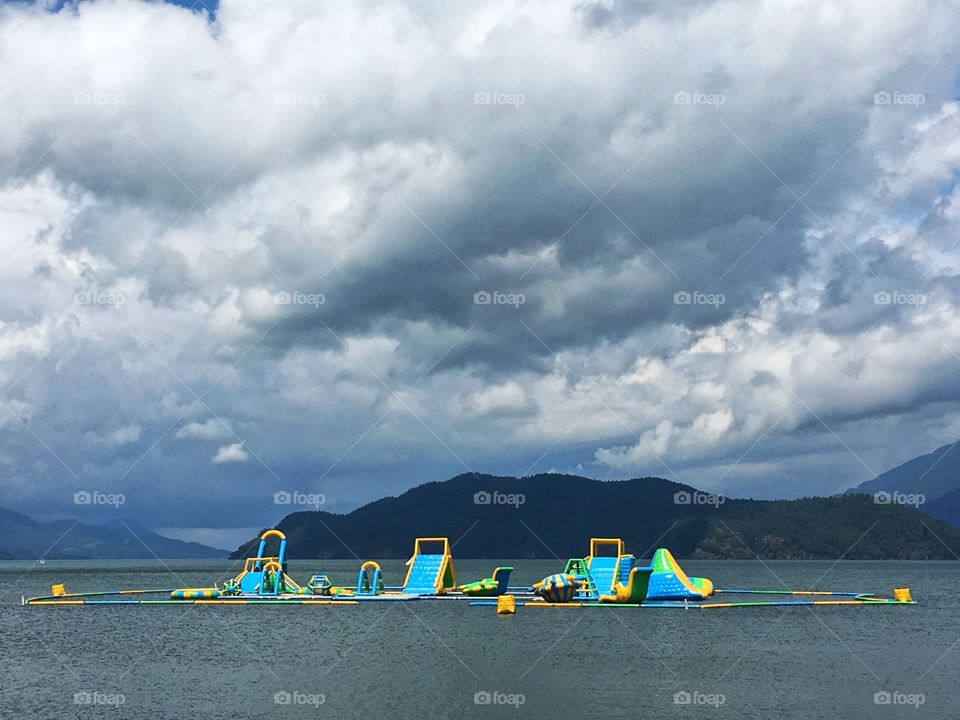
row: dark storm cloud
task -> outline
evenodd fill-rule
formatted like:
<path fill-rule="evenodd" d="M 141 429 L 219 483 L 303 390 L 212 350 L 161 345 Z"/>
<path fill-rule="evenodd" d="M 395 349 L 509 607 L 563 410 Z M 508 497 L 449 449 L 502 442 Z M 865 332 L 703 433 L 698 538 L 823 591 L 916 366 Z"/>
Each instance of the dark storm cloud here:
<path fill-rule="evenodd" d="M 0 24 L 0 93 L 14 112 L 0 134 L 0 212 L 8 267 L 0 278 L 0 366 L 10 389 L 0 459 L 11 474 L 11 496 L 25 508 L 69 515 L 72 486 L 126 487 L 139 512 L 165 526 L 257 525 L 280 513 L 269 501 L 275 490 L 322 488 L 341 506 L 474 467 L 517 473 L 546 464 L 604 477 L 676 470 L 705 482 L 774 489 L 796 461 L 824 476 L 850 472 L 797 397 L 829 423 L 882 425 L 892 413 L 922 429 L 917 444 L 933 436 L 929 404 L 946 396 L 957 293 L 955 189 L 957 106 L 952 101 L 957 15 L 950 7 L 891 5 L 884 19 L 868 6 L 616 2 L 551 6 L 448 4 L 373 3 L 359 7 L 290 2 L 280 26 L 263 22 L 269 5 L 225 3 L 212 26 L 204 16 L 157 4 L 93 2 L 59 13 L 5 7 Z M 876 102 L 878 90 L 925 99 L 912 105 Z M 858 427 L 864 452 L 879 453 L 869 426 Z M 210 515 L 218 502 L 229 521 Z"/>

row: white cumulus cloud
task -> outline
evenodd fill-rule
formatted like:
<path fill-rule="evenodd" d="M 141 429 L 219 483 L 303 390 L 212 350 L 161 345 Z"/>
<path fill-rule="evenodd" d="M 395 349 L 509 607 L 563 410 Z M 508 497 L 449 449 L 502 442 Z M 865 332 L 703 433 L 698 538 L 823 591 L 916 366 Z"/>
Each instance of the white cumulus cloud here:
<path fill-rule="evenodd" d="M 244 450 L 243 443 L 241 442 L 227 445 L 220 447 L 212 459 L 212 462 L 216 464 L 227 463 L 233 463 L 237 462 L 242 463 L 247 461 L 249 457 L 249 453 Z"/>

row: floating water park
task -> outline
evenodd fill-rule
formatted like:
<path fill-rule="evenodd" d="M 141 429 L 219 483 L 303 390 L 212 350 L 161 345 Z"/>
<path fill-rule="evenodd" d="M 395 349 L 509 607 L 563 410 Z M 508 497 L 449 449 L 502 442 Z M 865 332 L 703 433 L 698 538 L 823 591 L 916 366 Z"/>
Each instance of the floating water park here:
<path fill-rule="evenodd" d="M 867 592 L 811 590 L 717 588 L 710 579 L 687 575 L 667 548 L 656 549 L 648 566 L 640 563 L 619 538 L 592 538 L 587 556 L 568 559 L 562 571 L 547 576 L 529 586 L 509 584 L 513 567 L 497 566 L 488 577 L 458 585 L 448 537 L 416 537 L 402 585 L 388 586 L 377 561 L 362 562 L 353 584 L 336 586 L 328 575 L 318 572 L 301 584 L 289 576 L 286 535 L 272 528 L 261 535 L 256 555 L 245 559 L 241 573 L 211 587 L 85 592 L 68 592 L 63 584 L 52 585 L 50 595 L 21 599 L 24 605 L 61 606 L 92 605 L 172 604 L 221 605 L 281 604 L 344 606 L 375 602 L 436 600 L 465 602 L 468 606 L 494 606 L 498 614 L 514 614 L 518 608 L 663 608 L 702 609 L 803 606 L 915 605 L 908 588 L 895 588 L 892 599 Z M 269 541 L 278 540 L 277 555 L 266 555 Z"/>

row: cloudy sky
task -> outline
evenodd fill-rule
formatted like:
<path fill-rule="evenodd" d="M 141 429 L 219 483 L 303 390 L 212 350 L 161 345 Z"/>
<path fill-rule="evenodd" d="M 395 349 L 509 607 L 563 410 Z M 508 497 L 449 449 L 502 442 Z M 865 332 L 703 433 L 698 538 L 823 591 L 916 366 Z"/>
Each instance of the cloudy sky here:
<path fill-rule="evenodd" d="M 610 479 L 655 475 L 738 496 L 782 497 L 835 492 L 960 437 L 960 191 L 955 184 L 960 163 L 960 8 L 948 1 L 800 1 L 383 0 L 355 2 L 225 0 L 214 10 L 135 0 L 95 0 L 62 7 L 0 4 L 0 450 L 2 506 L 42 517 L 134 517 L 175 534 L 228 546 L 291 510 L 272 501 L 278 491 L 322 494 L 333 511 L 466 471 L 521 475 L 554 470 Z M 73 501 L 76 492 L 123 493 L 123 507 Z"/>

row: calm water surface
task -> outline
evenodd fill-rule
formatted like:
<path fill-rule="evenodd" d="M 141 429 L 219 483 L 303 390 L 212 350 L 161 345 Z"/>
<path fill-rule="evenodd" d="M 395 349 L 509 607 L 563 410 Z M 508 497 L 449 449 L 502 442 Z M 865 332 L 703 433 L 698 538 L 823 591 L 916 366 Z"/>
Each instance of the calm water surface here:
<path fill-rule="evenodd" d="M 71 591 L 204 586 L 236 574 L 237 564 L 215 561 L 47 562 L 39 567 L 26 562 L 0 563 L 0 718 L 323 718 L 580 718 L 811 718 L 954 718 L 960 716 L 960 562 L 684 562 L 687 571 L 712 578 L 719 587 L 846 589 L 890 594 L 894 584 L 911 587 L 917 607 L 743 609 L 707 611 L 613 609 L 609 610 L 541 609 L 500 617 L 490 608 L 470 607 L 459 602 L 372 603 L 339 607 L 207 606 L 21 607 L 20 595 L 48 594 L 50 584 L 63 581 Z M 353 584 L 359 563 L 353 561 L 291 561 L 292 575 L 301 581 L 317 570 L 331 575 L 337 584 Z M 513 582 L 531 582 L 563 568 L 561 562 L 516 560 Z M 495 562 L 456 560 L 459 582 L 487 576 Z M 381 562 L 389 585 L 403 582 L 403 560 Z M 81 700 L 96 697 L 99 704 L 77 704 Z"/>

